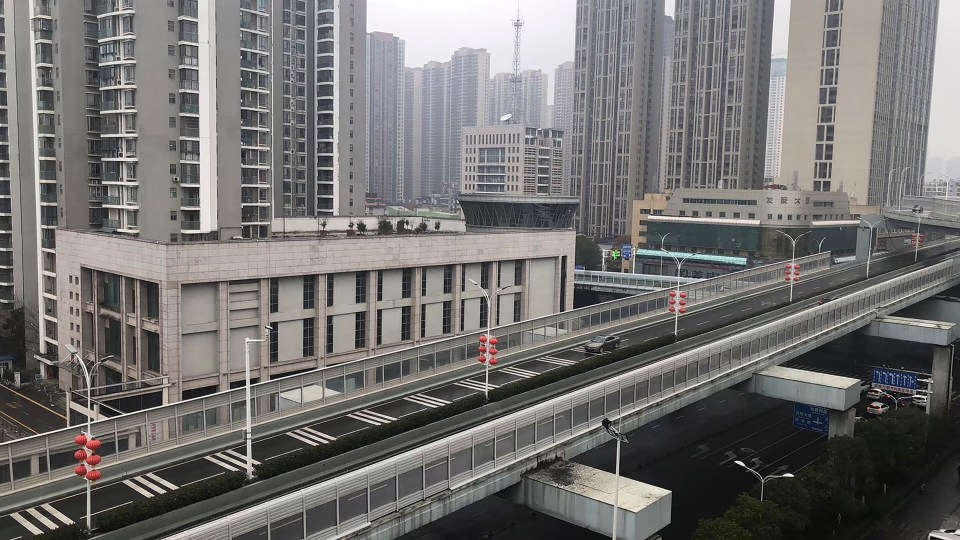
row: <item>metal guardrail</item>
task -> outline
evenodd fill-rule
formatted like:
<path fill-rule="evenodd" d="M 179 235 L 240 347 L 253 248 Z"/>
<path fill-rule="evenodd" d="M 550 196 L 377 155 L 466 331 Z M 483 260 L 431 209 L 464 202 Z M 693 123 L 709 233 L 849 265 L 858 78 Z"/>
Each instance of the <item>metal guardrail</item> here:
<path fill-rule="evenodd" d="M 621 289 L 662 289 L 675 287 L 678 281 L 683 285 L 702 281 L 701 279 L 680 277 L 625 273 L 582 270 L 575 270 L 574 283 L 580 285 L 591 285 L 611 287 Z"/>
<path fill-rule="evenodd" d="M 172 536 L 168 539 L 186 540 L 238 538 L 242 535 L 282 534 L 315 539 L 330 539 L 363 529 L 373 521 L 448 490 L 455 490 L 538 454 L 544 454 L 599 428 L 602 417 L 617 418 L 697 392 L 705 385 L 734 379 L 747 371 L 751 373 L 785 360 L 780 351 L 812 348 L 827 340 L 866 325 L 883 310 L 893 310 L 893 305 L 959 282 L 960 260 L 954 259 L 898 277 L 820 306 L 814 306 L 800 312 L 611 378 L 390 458 L 377 463 Z"/>
<path fill-rule="evenodd" d="M 414 347 L 252 385 L 253 423 L 259 425 L 358 396 L 372 393 L 473 364 L 479 331 Z M 94 422 L 91 430 L 103 443 L 100 452 L 103 468 L 241 430 L 245 427 L 244 387 Z M 597 332 L 612 324 L 622 324 L 665 313 L 668 297 L 661 290 L 495 328 L 505 358 L 554 341 Z M 75 442 L 78 428 L 72 427 L 0 444 L 0 495 L 35 487 L 57 480 L 73 477 Z M 699 281 L 684 287 L 691 307 L 708 298 L 737 295 L 758 287 L 783 281 L 784 264 L 777 263 Z M 796 259 L 804 275 L 830 267 L 830 252 Z"/>

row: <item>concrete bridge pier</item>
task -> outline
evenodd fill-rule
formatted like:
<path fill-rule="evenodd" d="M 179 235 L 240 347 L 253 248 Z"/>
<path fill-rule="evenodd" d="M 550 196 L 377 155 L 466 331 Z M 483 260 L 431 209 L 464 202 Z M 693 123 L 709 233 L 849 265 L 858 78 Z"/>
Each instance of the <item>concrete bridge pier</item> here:
<path fill-rule="evenodd" d="M 932 375 L 933 383 L 930 387 L 932 391 L 928 398 L 929 402 L 928 409 L 931 416 L 946 417 L 949 413 L 950 409 L 953 381 L 953 367 L 954 345 L 945 346 L 933 346 Z"/>
<path fill-rule="evenodd" d="M 836 436 L 853 436 L 856 413 L 855 407 L 841 411 L 831 409 L 829 413 L 829 429 L 828 438 L 832 438 Z"/>

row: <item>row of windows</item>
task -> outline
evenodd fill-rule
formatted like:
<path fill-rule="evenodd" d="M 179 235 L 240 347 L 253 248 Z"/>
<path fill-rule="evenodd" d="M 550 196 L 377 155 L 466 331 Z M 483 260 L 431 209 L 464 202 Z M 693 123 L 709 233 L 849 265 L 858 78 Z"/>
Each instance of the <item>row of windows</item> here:
<path fill-rule="evenodd" d="M 683 198 L 683 203 L 688 204 L 722 205 L 751 206 L 755 206 L 758 204 L 757 200 L 744 200 L 722 199 L 712 199 L 690 198 Z"/>

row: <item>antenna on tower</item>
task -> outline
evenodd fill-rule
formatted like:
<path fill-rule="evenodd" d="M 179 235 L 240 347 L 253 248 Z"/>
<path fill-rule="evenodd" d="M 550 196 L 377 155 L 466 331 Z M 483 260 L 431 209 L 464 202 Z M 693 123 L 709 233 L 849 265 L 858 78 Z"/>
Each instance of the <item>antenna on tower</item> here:
<path fill-rule="evenodd" d="M 516 17 L 512 22 L 514 29 L 515 37 L 514 41 L 513 78 L 513 93 L 512 116 L 514 123 L 524 124 L 522 97 L 522 86 L 520 64 L 520 60 L 521 30 L 523 25 L 523 21 L 520 17 L 519 5 Z"/>

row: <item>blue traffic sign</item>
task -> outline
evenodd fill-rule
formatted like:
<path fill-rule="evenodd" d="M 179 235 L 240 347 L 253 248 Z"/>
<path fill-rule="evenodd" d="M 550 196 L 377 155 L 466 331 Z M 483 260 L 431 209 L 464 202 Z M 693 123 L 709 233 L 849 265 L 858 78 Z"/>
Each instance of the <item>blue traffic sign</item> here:
<path fill-rule="evenodd" d="M 623 260 L 628 260 L 631 258 L 632 254 L 632 246 L 628 244 L 626 244 L 622 246 L 622 248 L 621 252 Z"/>
<path fill-rule="evenodd" d="M 916 373 L 907 372 L 896 370 L 880 368 L 873 368 L 872 382 L 873 386 L 885 390 L 908 394 L 916 394 L 917 386 L 918 377 Z"/>
<path fill-rule="evenodd" d="M 826 435 L 829 435 L 829 409 L 822 407 L 801 403 L 795 403 L 794 410 L 793 426 L 802 429 L 807 430 Z"/>

